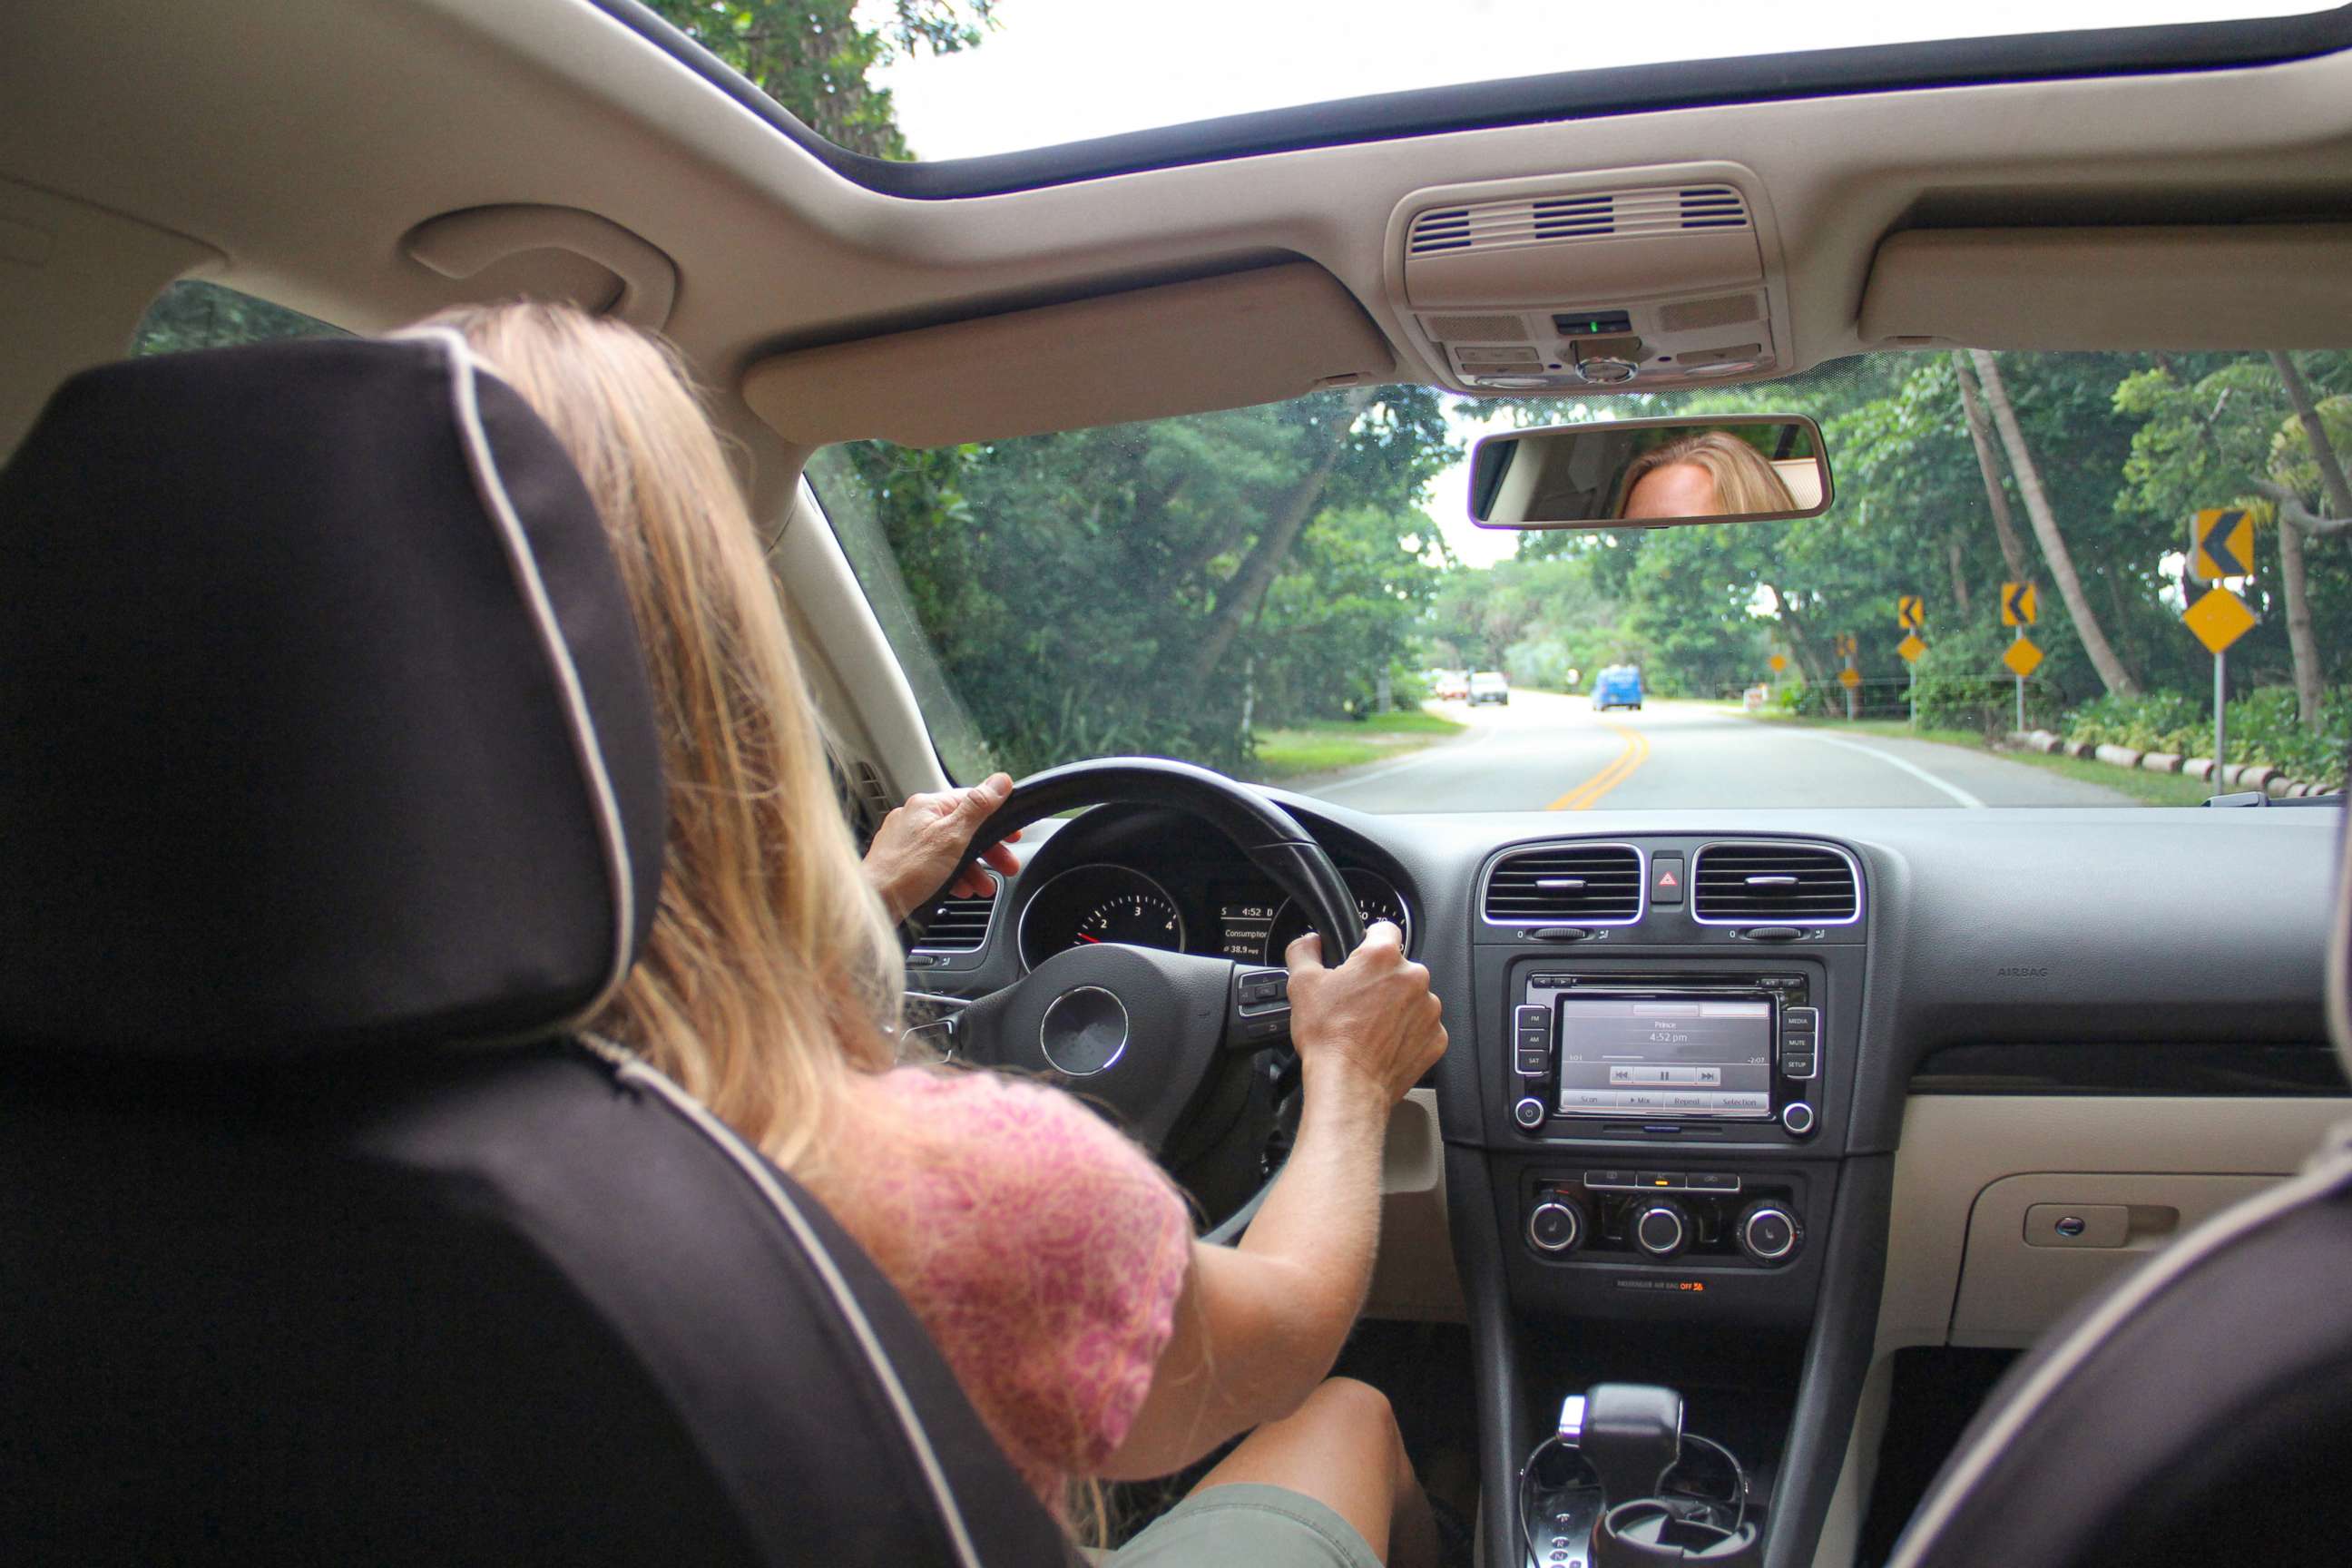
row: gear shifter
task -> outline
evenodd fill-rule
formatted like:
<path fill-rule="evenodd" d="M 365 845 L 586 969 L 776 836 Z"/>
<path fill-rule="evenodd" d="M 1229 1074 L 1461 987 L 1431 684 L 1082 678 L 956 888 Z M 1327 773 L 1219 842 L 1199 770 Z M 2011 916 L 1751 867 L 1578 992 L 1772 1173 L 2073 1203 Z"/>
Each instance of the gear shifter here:
<path fill-rule="evenodd" d="M 1680 1458 L 1683 1436 L 1683 1399 L 1677 1392 L 1660 1386 L 1628 1384 L 1600 1384 L 1587 1390 L 1578 1446 L 1600 1480 L 1605 1499 L 1611 1505 L 1655 1496 L 1664 1476 Z"/>

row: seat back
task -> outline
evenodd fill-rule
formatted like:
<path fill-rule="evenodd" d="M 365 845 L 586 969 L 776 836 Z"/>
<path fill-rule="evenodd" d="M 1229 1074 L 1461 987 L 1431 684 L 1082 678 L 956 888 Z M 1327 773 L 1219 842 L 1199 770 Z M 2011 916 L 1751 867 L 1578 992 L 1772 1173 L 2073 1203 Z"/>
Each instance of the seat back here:
<path fill-rule="evenodd" d="M 65 386 L 0 478 L 0 1557 L 89 1563 L 1065 1563 L 1068 1546 L 996 1448 L 902 1301 L 809 1197 L 656 1073 L 575 1034 L 625 973 L 652 919 L 665 832 L 657 741 L 628 608 L 591 501 L 551 432 L 446 334 L 415 342 L 278 344 L 110 366 Z"/>

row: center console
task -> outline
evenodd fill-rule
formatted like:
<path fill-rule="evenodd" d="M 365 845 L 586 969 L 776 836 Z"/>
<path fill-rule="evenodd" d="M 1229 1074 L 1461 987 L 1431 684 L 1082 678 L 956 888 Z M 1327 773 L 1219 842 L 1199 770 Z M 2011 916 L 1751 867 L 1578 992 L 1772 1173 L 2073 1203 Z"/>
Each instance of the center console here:
<path fill-rule="evenodd" d="M 1837 1226 L 1847 1115 L 1859 1054 L 1867 930 L 1863 865 L 1850 848 L 1828 841 L 1646 835 L 1623 842 L 1561 838 L 1498 849 L 1482 871 L 1473 946 L 1483 1137 L 1454 1205 L 1454 1225 L 1474 1224 L 1464 1199 L 1486 1205 L 1501 1291 L 1499 1367 L 1509 1468 L 1521 1468 L 1570 1390 L 1604 1380 L 1685 1388 L 1694 1415 L 1723 1429 L 1748 1463 L 1756 1517 L 1815 1523 L 1841 1451 L 1823 1458 L 1801 1437 L 1799 1415 L 1818 1378 L 1829 1298 L 1852 1288 Z M 1533 1562 L 1565 1563 L 1540 1531 Z M 1794 1547 L 1764 1542 L 1769 1561 Z"/>

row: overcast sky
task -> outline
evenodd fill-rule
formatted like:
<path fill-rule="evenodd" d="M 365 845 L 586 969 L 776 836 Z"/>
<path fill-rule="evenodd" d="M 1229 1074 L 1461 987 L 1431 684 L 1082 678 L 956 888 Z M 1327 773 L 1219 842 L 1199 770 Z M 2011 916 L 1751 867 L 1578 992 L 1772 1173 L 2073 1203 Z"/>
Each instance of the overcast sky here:
<path fill-rule="evenodd" d="M 1232 114 L 1399 89 L 1580 68 L 1946 37 L 2282 15 L 2328 9 L 2336 0 L 1970 0 L 1967 5 L 1895 0 L 1817 0 L 1812 4 L 1726 0 L 1681 0 L 1673 7 L 1578 5 L 1570 0 L 997 0 L 998 26 L 977 49 L 946 57 L 916 56 L 876 73 L 875 81 L 892 89 L 907 140 L 923 159 L 943 159 L 1013 151 Z M 1512 553 L 1514 535 L 1477 530 L 1466 521 L 1464 471 L 1439 479 L 1430 509 L 1460 555 L 1483 563 Z"/>

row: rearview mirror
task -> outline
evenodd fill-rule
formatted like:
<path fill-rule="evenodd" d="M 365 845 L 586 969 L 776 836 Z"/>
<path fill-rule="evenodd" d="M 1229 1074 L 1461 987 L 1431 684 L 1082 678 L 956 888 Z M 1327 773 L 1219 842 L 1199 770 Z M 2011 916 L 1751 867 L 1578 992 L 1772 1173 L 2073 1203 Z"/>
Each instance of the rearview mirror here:
<path fill-rule="evenodd" d="M 1811 517 L 1825 511 L 1832 497 L 1831 476 L 1818 425 L 1802 416 L 1726 416 L 1624 420 L 1489 435 L 1476 442 L 1470 467 L 1470 515 L 1481 527 L 1517 530 L 1668 526 Z"/>

